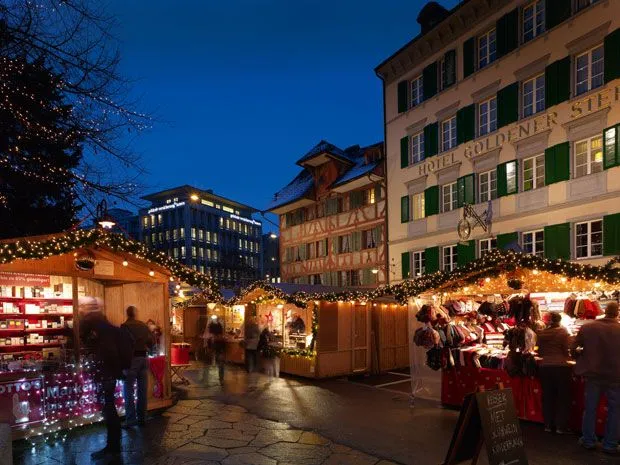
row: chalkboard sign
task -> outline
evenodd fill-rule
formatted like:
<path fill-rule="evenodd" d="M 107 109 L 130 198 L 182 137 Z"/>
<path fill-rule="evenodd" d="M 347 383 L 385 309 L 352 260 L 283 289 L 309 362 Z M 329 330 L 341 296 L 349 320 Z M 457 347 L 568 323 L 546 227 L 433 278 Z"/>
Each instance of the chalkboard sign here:
<path fill-rule="evenodd" d="M 483 441 L 487 452 L 489 465 L 528 465 L 518 418 L 517 418 L 511 389 L 500 389 L 491 391 L 482 391 L 466 396 L 461 410 L 444 465 L 454 465 L 466 460 L 470 460 L 476 465 Z"/>

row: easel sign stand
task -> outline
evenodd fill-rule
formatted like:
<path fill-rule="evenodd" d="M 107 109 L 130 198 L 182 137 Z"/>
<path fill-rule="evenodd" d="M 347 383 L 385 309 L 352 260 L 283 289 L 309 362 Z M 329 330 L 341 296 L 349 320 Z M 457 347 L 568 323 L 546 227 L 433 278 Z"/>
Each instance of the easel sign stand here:
<path fill-rule="evenodd" d="M 528 465 L 520 425 L 517 418 L 511 389 L 505 389 L 501 383 L 497 390 L 485 391 L 483 387 L 479 387 L 477 391 L 465 397 L 445 461 L 440 465 L 456 465 L 462 462 L 471 460 L 471 465 L 476 465 L 484 442 L 489 460 L 489 465 Z"/>

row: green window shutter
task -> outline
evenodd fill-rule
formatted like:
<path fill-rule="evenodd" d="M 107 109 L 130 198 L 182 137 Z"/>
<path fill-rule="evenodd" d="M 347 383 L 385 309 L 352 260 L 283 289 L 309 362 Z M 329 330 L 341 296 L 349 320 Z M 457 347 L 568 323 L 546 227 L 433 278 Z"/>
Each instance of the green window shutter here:
<path fill-rule="evenodd" d="M 605 37 L 604 42 L 604 77 L 606 83 L 610 82 L 615 79 L 620 78 L 620 27 Z"/>
<path fill-rule="evenodd" d="M 457 263 L 458 267 L 462 267 L 475 260 L 476 256 L 475 241 L 471 240 L 463 243 L 458 243 L 457 248 Z"/>
<path fill-rule="evenodd" d="M 409 138 L 410 137 L 406 136 L 402 138 L 401 137 L 400 144 L 401 164 L 401 168 L 405 168 L 408 166 L 409 162 Z"/>
<path fill-rule="evenodd" d="M 607 215 L 603 217 L 603 252 L 605 256 L 614 255 L 620 255 L 620 212 L 615 214 Z"/>
<path fill-rule="evenodd" d="M 439 186 L 435 185 L 437 186 L 432 186 L 426 189 L 424 194 L 425 206 L 425 217 L 431 216 L 439 213 Z"/>
<path fill-rule="evenodd" d="M 398 108 L 398 113 L 402 113 L 408 111 L 408 93 L 409 81 L 400 81 L 397 88 Z"/>
<path fill-rule="evenodd" d="M 499 57 L 506 55 L 517 48 L 519 36 L 518 29 L 518 23 L 519 13 L 518 9 L 515 9 L 499 19 L 496 24 L 497 53 Z"/>
<path fill-rule="evenodd" d="M 555 177 L 555 146 L 545 149 L 545 185 L 549 185 L 556 182 Z"/>
<path fill-rule="evenodd" d="M 465 79 L 470 75 L 474 73 L 475 69 L 475 37 L 472 37 L 464 42 L 463 47 L 463 75 Z"/>
<path fill-rule="evenodd" d="M 570 98 L 571 90 L 571 66 L 570 55 L 549 65 L 545 70 L 545 107 L 548 109 L 553 106 L 563 102 Z"/>
<path fill-rule="evenodd" d="M 497 96 L 497 126 L 500 128 L 517 121 L 519 117 L 518 105 L 519 101 L 519 84 L 516 82 L 499 90 Z"/>
<path fill-rule="evenodd" d="M 439 247 L 425 248 L 425 273 L 428 274 L 433 273 L 440 270 L 440 262 Z"/>
<path fill-rule="evenodd" d="M 515 233 L 497 234 L 497 248 L 500 249 L 506 250 L 510 244 L 518 244 L 518 233 L 514 232 Z"/>
<path fill-rule="evenodd" d="M 571 4 L 572 0 L 546 0 L 545 9 L 545 25 L 547 30 L 551 29 L 566 20 L 571 16 Z"/>
<path fill-rule="evenodd" d="M 566 142 L 555 145 L 554 164 L 554 182 L 566 181 L 570 179 L 570 142 Z"/>
<path fill-rule="evenodd" d="M 457 144 L 461 144 L 473 140 L 475 137 L 475 125 L 476 121 L 475 112 L 475 104 L 472 104 L 457 110 Z"/>
<path fill-rule="evenodd" d="M 444 67 L 445 71 L 443 77 L 442 88 L 445 89 L 455 84 L 456 80 L 456 50 L 450 50 L 445 53 L 444 58 Z"/>
<path fill-rule="evenodd" d="M 466 204 L 475 204 L 475 175 L 473 173 L 462 177 L 457 180 L 457 202 L 459 208 Z"/>
<path fill-rule="evenodd" d="M 410 252 L 405 252 L 401 254 L 401 263 L 402 275 L 402 279 L 408 279 L 410 276 Z"/>
<path fill-rule="evenodd" d="M 401 197 L 401 223 L 405 223 L 409 221 L 409 196 L 405 196 Z"/>
<path fill-rule="evenodd" d="M 362 235 L 361 231 L 357 231 L 352 233 L 351 241 L 352 243 L 352 250 L 355 251 L 360 251 L 362 248 Z"/>
<path fill-rule="evenodd" d="M 437 121 L 424 127 L 424 158 L 428 158 L 437 154 L 439 149 L 438 145 L 439 145 L 438 125 Z"/>
<path fill-rule="evenodd" d="M 570 223 L 564 223 L 562 224 L 547 226 L 544 229 L 544 253 L 546 258 L 553 259 L 562 259 L 569 260 L 571 256 L 570 243 Z"/>
<path fill-rule="evenodd" d="M 423 73 L 423 91 L 425 100 L 430 98 L 437 94 L 438 89 L 437 88 L 438 81 L 437 74 L 437 62 L 434 62 L 424 68 Z"/>
<path fill-rule="evenodd" d="M 604 168 L 608 169 L 617 165 L 620 164 L 619 145 L 618 136 L 620 125 L 616 126 L 605 129 L 603 133 L 604 137 L 603 149 L 604 151 Z"/>
<path fill-rule="evenodd" d="M 334 237 L 331 239 L 332 247 L 332 253 L 333 255 L 337 255 L 338 253 L 338 244 L 339 240 L 338 237 Z"/>

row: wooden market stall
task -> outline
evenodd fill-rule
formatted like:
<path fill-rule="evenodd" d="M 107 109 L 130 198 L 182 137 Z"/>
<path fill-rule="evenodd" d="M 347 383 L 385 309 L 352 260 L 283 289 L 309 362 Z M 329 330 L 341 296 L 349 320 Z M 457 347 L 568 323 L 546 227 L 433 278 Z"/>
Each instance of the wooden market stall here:
<path fill-rule="evenodd" d="M 0 422 L 8 422 L 13 427 L 14 437 L 30 436 L 40 431 L 49 432 L 98 420 L 101 402 L 95 369 L 81 345 L 79 334 L 80 312 L 95 307 L 102 309 L 111 324 L 119 325 L 125 321 L 125 308 L 130 305 L 137 306 L 137 317 L 147 323 L 156 336 L 156 344 L 149 358 L 148 410 L 159 409 L 172 405 L 172 397 L 169 365 L 170 349 L 170 326 L 168 284 L 172 275 L 190 278 L 191 272 L 167 261 L 141 244 L 98 230 L 85 231 L 81 230 L 59 235 L 0 242 L 0 413 Z M 122 409 L 122 385 L 119 381 L 117 405 Z"/>
<path fill-rule="evenodd" d="M 408 307 L 397 302 L 392 298 L 383 298 L 372 300 L 371 321 L 372 329 L 371 333 L 372 359 L 373 357 L 372 369 L 373 373 L 383 373 L 409 367 Z"/>

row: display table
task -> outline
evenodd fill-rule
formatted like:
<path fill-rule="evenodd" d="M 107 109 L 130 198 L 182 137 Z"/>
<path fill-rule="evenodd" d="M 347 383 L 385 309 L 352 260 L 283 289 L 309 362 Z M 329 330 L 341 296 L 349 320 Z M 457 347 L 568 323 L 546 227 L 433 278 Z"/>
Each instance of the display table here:
<path fill-rule="evenodd" d="M 443 405 L 454 407 L 461 407 L 466 394 L 471 393 L 481 386 L 488 390 L 497 388 L 498 383 L 502 383 L 504 387 L 512 389 L 517 415 L 521 419 L 539 423 L 543 423 L 542 403 L 542 391 L 540 380 L 536 377 L 526 376 L 510 377 L 505 370 L 470 367 L 459 367 L 442 370 L 442 384 L 441 401 Z M 571 404 L 565 407 L 570 410 L 570 426 L 572 430 L 579 432 L 584 408 L 584 380 L 579 377 L 573 377 L 572 384 L 566 388 L 571 390 Z M 597 434 L 603 434 L 606 420 L 606 398 L 602 396 L 597 415 Z"/>

